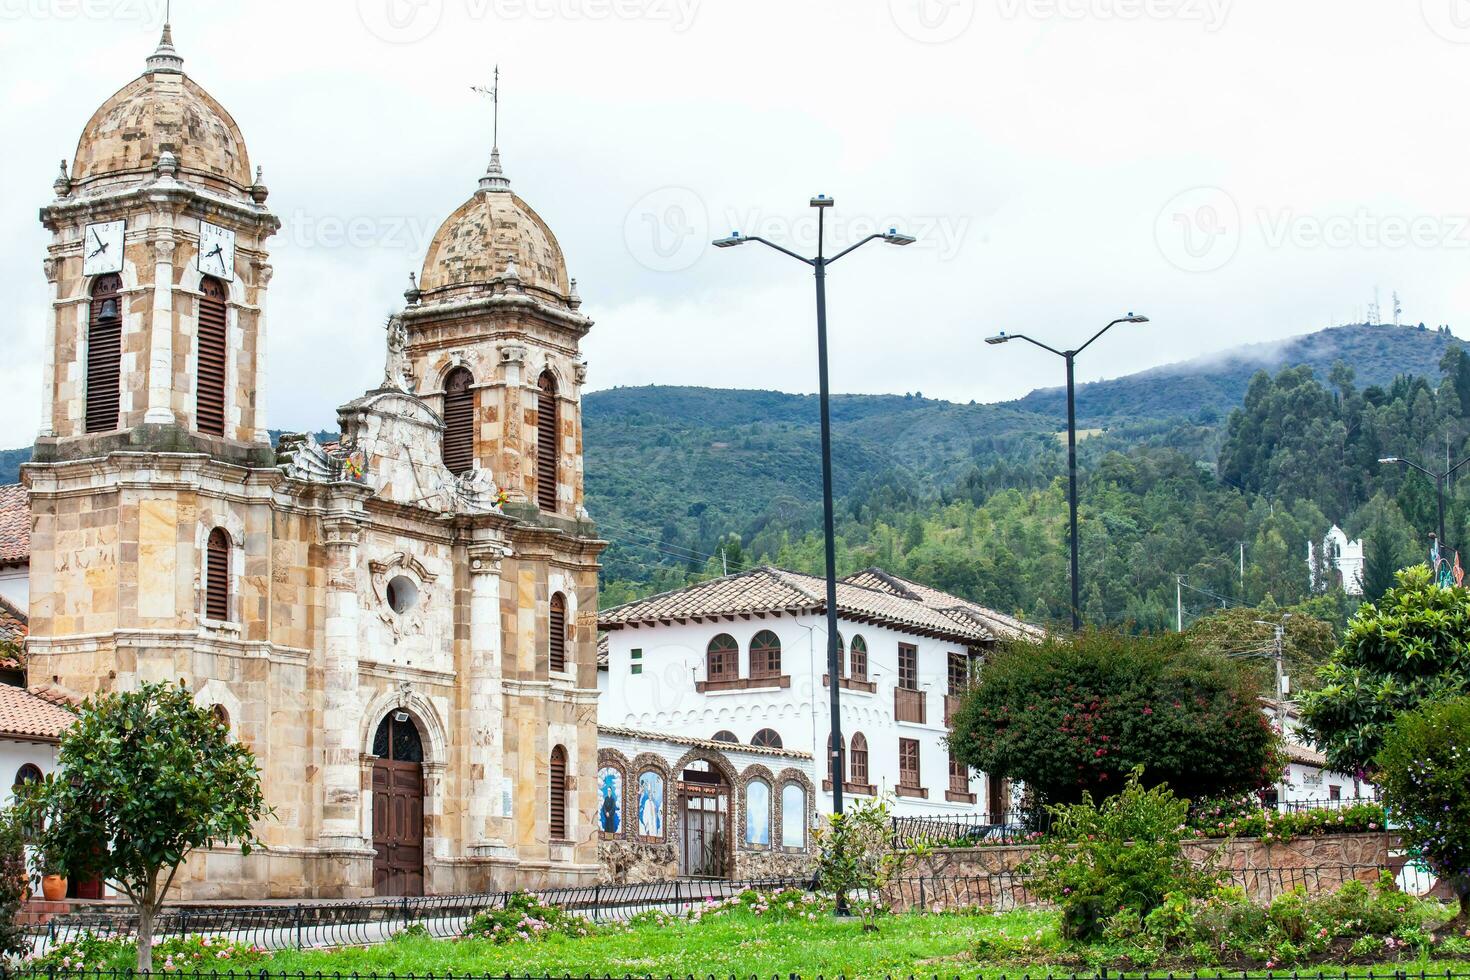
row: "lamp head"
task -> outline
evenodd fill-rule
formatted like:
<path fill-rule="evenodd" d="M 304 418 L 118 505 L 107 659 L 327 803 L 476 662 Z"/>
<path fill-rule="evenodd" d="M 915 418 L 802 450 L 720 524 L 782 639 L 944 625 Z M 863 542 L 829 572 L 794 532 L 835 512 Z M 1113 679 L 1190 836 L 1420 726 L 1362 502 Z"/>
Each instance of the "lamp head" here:
<path fill-rule="evenodd" d="M 1150 322 L 1149 318 L 1144 315 L 1135 314 L 1130 311 L 1126 318 L 1125 317 L 1123 322 L 1140 324 Z"/>
<path fill-rule="evenodd" d="M 899 233 L 895 228 L 891 228 L 882 237 L 883 241 L 890 244 L 901 246 L 906 246 L 915 243 L 916 238 L 910 235 Z"/>
<path fill-rule="evenodd" d="M 1403 461 L 1398 457 L 1385 457 L 1378 460 L 1379 464 L 1396 464 Z"/>
<path fill-rule="evenodd" d="M 996 335 L 986 338 L 985 343 L 989 345 L 1000 345 L 1006 343 L 1011 339 L 1004 331 Z"/>
<path fill-rule="evenodd" d="M 820 194 L 810 200 L 810 206 L 814 208 L 829 208 L 835 205 L 835 200 L 823 194 Z"/>
<path fill-rule="evenodd" d="M 727 248 L 742 244 L 748 241 L 737 231 L 732 231 L 729 237 L 714 240 L 713 245 L 719 248 Z"/>

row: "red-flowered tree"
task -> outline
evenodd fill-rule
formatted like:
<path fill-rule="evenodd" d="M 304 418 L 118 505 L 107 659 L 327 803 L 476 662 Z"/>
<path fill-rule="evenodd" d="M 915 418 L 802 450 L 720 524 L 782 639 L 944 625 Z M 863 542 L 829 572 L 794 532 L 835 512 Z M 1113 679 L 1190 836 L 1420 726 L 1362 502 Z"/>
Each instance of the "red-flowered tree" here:
<path fill-rule="evenodd" d="M 1180 634 L 1134 636 L 1089 630 L 1072 637 L 1053 637 L 1040 644 L 1018 643 L 1002 649 L 987 661 L 954 719 L 949 742 L 957 759 L 990 775 L 1024 782 L 1036 804 L 1078 803 L 1086 792 L 1099 799 L 1121 791 L 1135 768 L 1145 788 L 1165 783 L 1179 796 L 1198 800 L 1266 787 L 1279 778 L 1282 766 L 1278 737 L 1261 710 L 1255 679 L 1236 662 L 1199 652 Z"/>

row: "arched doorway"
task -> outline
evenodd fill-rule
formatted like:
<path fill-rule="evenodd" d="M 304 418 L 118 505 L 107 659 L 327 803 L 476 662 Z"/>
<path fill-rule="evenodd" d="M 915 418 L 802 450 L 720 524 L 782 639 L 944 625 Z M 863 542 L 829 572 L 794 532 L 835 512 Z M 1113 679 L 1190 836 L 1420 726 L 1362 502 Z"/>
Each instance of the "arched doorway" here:
<path fill-rule="evenodd" d="M 373 804 L 374 884 L 378 896 L 416 896 L 424 894 L 424 805 L 423 746 L 420 731 L 408 711 L 395 710 L 383 718 L 374 736 L 372 782 Z"/>
<path fill-rule="evenodd" d="M 678 786 L 678 810 L 680 825 L 679 872 L 682 876 L 704 878 L 728 878 L 731 872 L 732 856 L 731 817 L 731 787 L 719 769 L 706 760 L 693 760 L 682 773 Z"/>

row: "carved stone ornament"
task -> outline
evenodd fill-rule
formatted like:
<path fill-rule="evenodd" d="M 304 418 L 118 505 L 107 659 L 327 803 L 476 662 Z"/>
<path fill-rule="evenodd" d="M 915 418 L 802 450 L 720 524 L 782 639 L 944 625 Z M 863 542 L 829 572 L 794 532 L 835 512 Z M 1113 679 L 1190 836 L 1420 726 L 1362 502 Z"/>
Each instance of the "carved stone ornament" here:
<path fill-rule="evenodd" d="M 504 345 L 499 348 L 500 358 L 502 364 L 523 364 L 527 356 L 527 348 L 519 345 Z"/>
<path fill-rule="evenodd" d="M 407 637 L 423 635 L 425 628 L 424 608 L 426 604 L 425 587 L 433 582 L 436 576 L 414 557 L 400 552 L 381 560 L 369 561 L 372 586 L 380 619 L 388 626 L 394 637 L 395 643 Z M 417 591 L 417 599 L 401 611 L 394 610 L 389 593 L 389 583 L 400 577 L 409 578 Z"/>
<path fill-rule="evenodd" d="M 387 354 L 383 387 L 411 394 L 415 389 L 411 360 L 407 352 L 408 342 L 408 332 L 401 316 L 389 316 L 387 323 Z"/>
<path fill-rule="evenodd" d="M 502 507 L 508 500 L 508 495 L 498 487 L 489 471 L 477 468 L 460 475 L 454 482 L 452 491 L 457 511 L 472 513 L 502 513 Z"/>
<path fill-rule="evenodd" d="M 282 435 L 277 447 L 276 466 L 289 478 L 308 482 L 327 483 L 336 480 L 340 462 L 322 447 L 311 433 L 287 433 Z"/>

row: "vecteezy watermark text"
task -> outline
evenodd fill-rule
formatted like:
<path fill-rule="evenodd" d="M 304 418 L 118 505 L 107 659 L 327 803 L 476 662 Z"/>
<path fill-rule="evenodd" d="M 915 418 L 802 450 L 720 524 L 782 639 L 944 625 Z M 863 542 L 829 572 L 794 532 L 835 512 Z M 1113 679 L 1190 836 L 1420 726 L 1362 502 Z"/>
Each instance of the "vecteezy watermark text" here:
<path fill-rule="evenodd" d="M 701 0 L 358 0 L 358 16 L 370 33 L 389 43 L 408 44 L 424 40 L 441 27 L 450 3 L 472 21 L 509 21 L 526 20 L 549 21 L 646 21 L 668 24 L 675 33 L 687 31 L 695 20 Z"/>
<path fill-rule="evenodd" d="M 88 20 L 103 21 L 133 22 L 142 26 L 161 25 L 164 19 L 164 0 L 0 0 L 0 20 L 13 21 L 29 19 L 67 22 Z"/>

